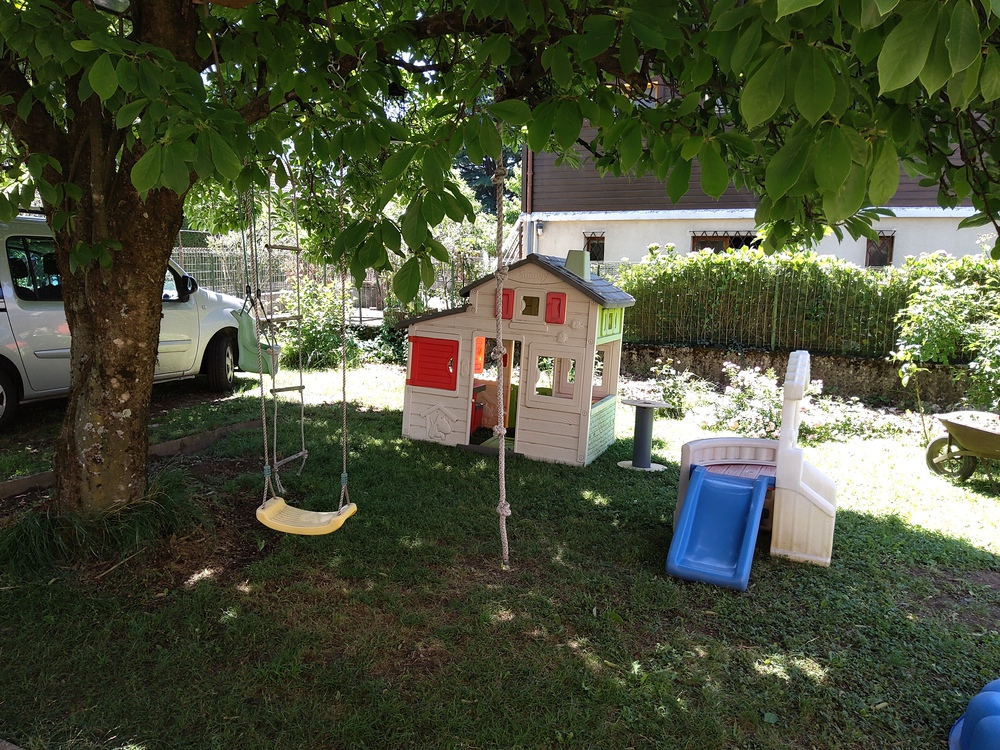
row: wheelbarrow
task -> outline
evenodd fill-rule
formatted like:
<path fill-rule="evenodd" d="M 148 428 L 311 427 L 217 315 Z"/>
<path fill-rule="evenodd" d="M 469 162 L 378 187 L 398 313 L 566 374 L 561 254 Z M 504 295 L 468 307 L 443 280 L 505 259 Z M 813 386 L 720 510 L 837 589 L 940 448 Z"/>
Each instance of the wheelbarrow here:
<path fill-rule="evenodd" d="M 938 419 L 948 432 L 948 436 L 935 439 L 928 445 L 926 453 L 926 461 L 929 468 L 936 473 L 963 481 L 973 474 L 980 459 L 1000 459 L 1000 415 L 987 412 L 966 411 L 938 415 Z"/>

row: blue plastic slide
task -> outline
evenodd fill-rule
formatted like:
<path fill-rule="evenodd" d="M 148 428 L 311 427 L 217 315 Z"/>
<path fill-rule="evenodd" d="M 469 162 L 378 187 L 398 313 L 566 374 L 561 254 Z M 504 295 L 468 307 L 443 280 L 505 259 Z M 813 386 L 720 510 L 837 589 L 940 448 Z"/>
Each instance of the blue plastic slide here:
<path fill-rule="evenodd" d="M 709 473 L 704 466 L 694 466 L 667 559 L 666 569 L 669 574 L 686 580 L 699 581 L 742 591 L 746 589 L 766 493 L 774 483 L 774 477 L 745 478 Z"/>

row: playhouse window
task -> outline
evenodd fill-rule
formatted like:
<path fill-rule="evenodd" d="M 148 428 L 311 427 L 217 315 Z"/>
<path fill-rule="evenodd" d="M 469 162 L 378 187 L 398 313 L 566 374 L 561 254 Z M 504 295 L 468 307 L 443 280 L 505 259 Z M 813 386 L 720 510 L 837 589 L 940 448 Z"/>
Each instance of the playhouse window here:
<path fill-rule="evenodd" d="M 593 400 L 599 400 L 617 392 L 618 386 L 618 377 L 621 346 L 620 340 L 607 343 L 598 347 L 595 354 L 594 371 L 594 377 L 592 395 Z"/>
<path fill-rule="evenodd" d="M 457 364 L 460 342 L 453 340 L 414 336 L 409 339 L 411 348 L 410 357 L 410 375 L 407 381 L 408 385 L 454 391 L 457 387 Z"/>
<path fill-rule="evenodd" d="M 537 356 L 536 360 L 535 377 L 535 394 L 560 398 L 572 398 L 576 376 L 576 359 L 547 356 Z"/>
<path fill-rule="evenodd" d="M 521 313 L 523 316 L 538 317 L 539 314 L 540 298 L 536 296 L 528 296 L 524 296 L 522 301 L 523 303 Z"/>

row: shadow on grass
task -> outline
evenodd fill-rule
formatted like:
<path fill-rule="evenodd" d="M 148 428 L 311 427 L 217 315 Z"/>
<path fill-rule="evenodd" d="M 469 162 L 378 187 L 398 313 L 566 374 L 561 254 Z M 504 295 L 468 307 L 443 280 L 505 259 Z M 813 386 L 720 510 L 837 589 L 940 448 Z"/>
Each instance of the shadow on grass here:
<path fill-rule="evenodd" d="M 940 747 L 971 694 L 1000 673 L 998 557 L 956 538 L 912 527 L 899 518 L 840 512 L 833 564 L 828 570 L 757 555 L 747 593 L 676 581 L 663 573 L 677 484 L 677 464 L 658 474 L 625 471 L 615 464 L 631 455 L 631 441 L 621 440 L 585 470 L 511 457 L 507 478 L 512 568 L 499 569 L 496 460 L 491 457 L 401 438 L 399 412 L 371 413 L 352 408 L 349 418 L 351 496 L 360 510 L 338 533 L 304 539 L 257 530 L 270 554 L 236 578 L 200 577 L 194 561 L 177 555 L 162 572 L 132 569 L 98 584 L 59 579 L 2 591 L 0 632 L 5 648 L 0 681 L 34 688 L 9 692 L 0 704 L 0 724 L 10 739 L 30 747 L 236 747 L 355 748 L 437 747 L 736 748 Z M 301 476 L 284 472 L 289 498 L 316 510 L 336 507 L 340 486 L 339 409 L 308 409 L 310 458 Z M 261 478 L 246 474 L 219 486 L 205 480 L 219 502 L 254 509 Z M 261 436 L 227 437 L 214 451 L 219 460 L 254 455 Z M 294 446 L 298 425 L 282 425 L 279 439 Z"/>

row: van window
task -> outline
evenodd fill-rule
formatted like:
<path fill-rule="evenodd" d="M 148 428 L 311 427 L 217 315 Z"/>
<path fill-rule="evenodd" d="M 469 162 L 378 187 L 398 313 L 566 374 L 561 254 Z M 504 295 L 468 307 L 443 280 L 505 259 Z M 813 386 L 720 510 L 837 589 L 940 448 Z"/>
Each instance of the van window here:
<path fill-rule="evenodd" d="M 52 238 L 40 237 L 12 236 L 6 240 L 6 254 L 16 296 L 23 300 L 62 301 L 61 280 L 55 258 L 55 244 Z"/>

